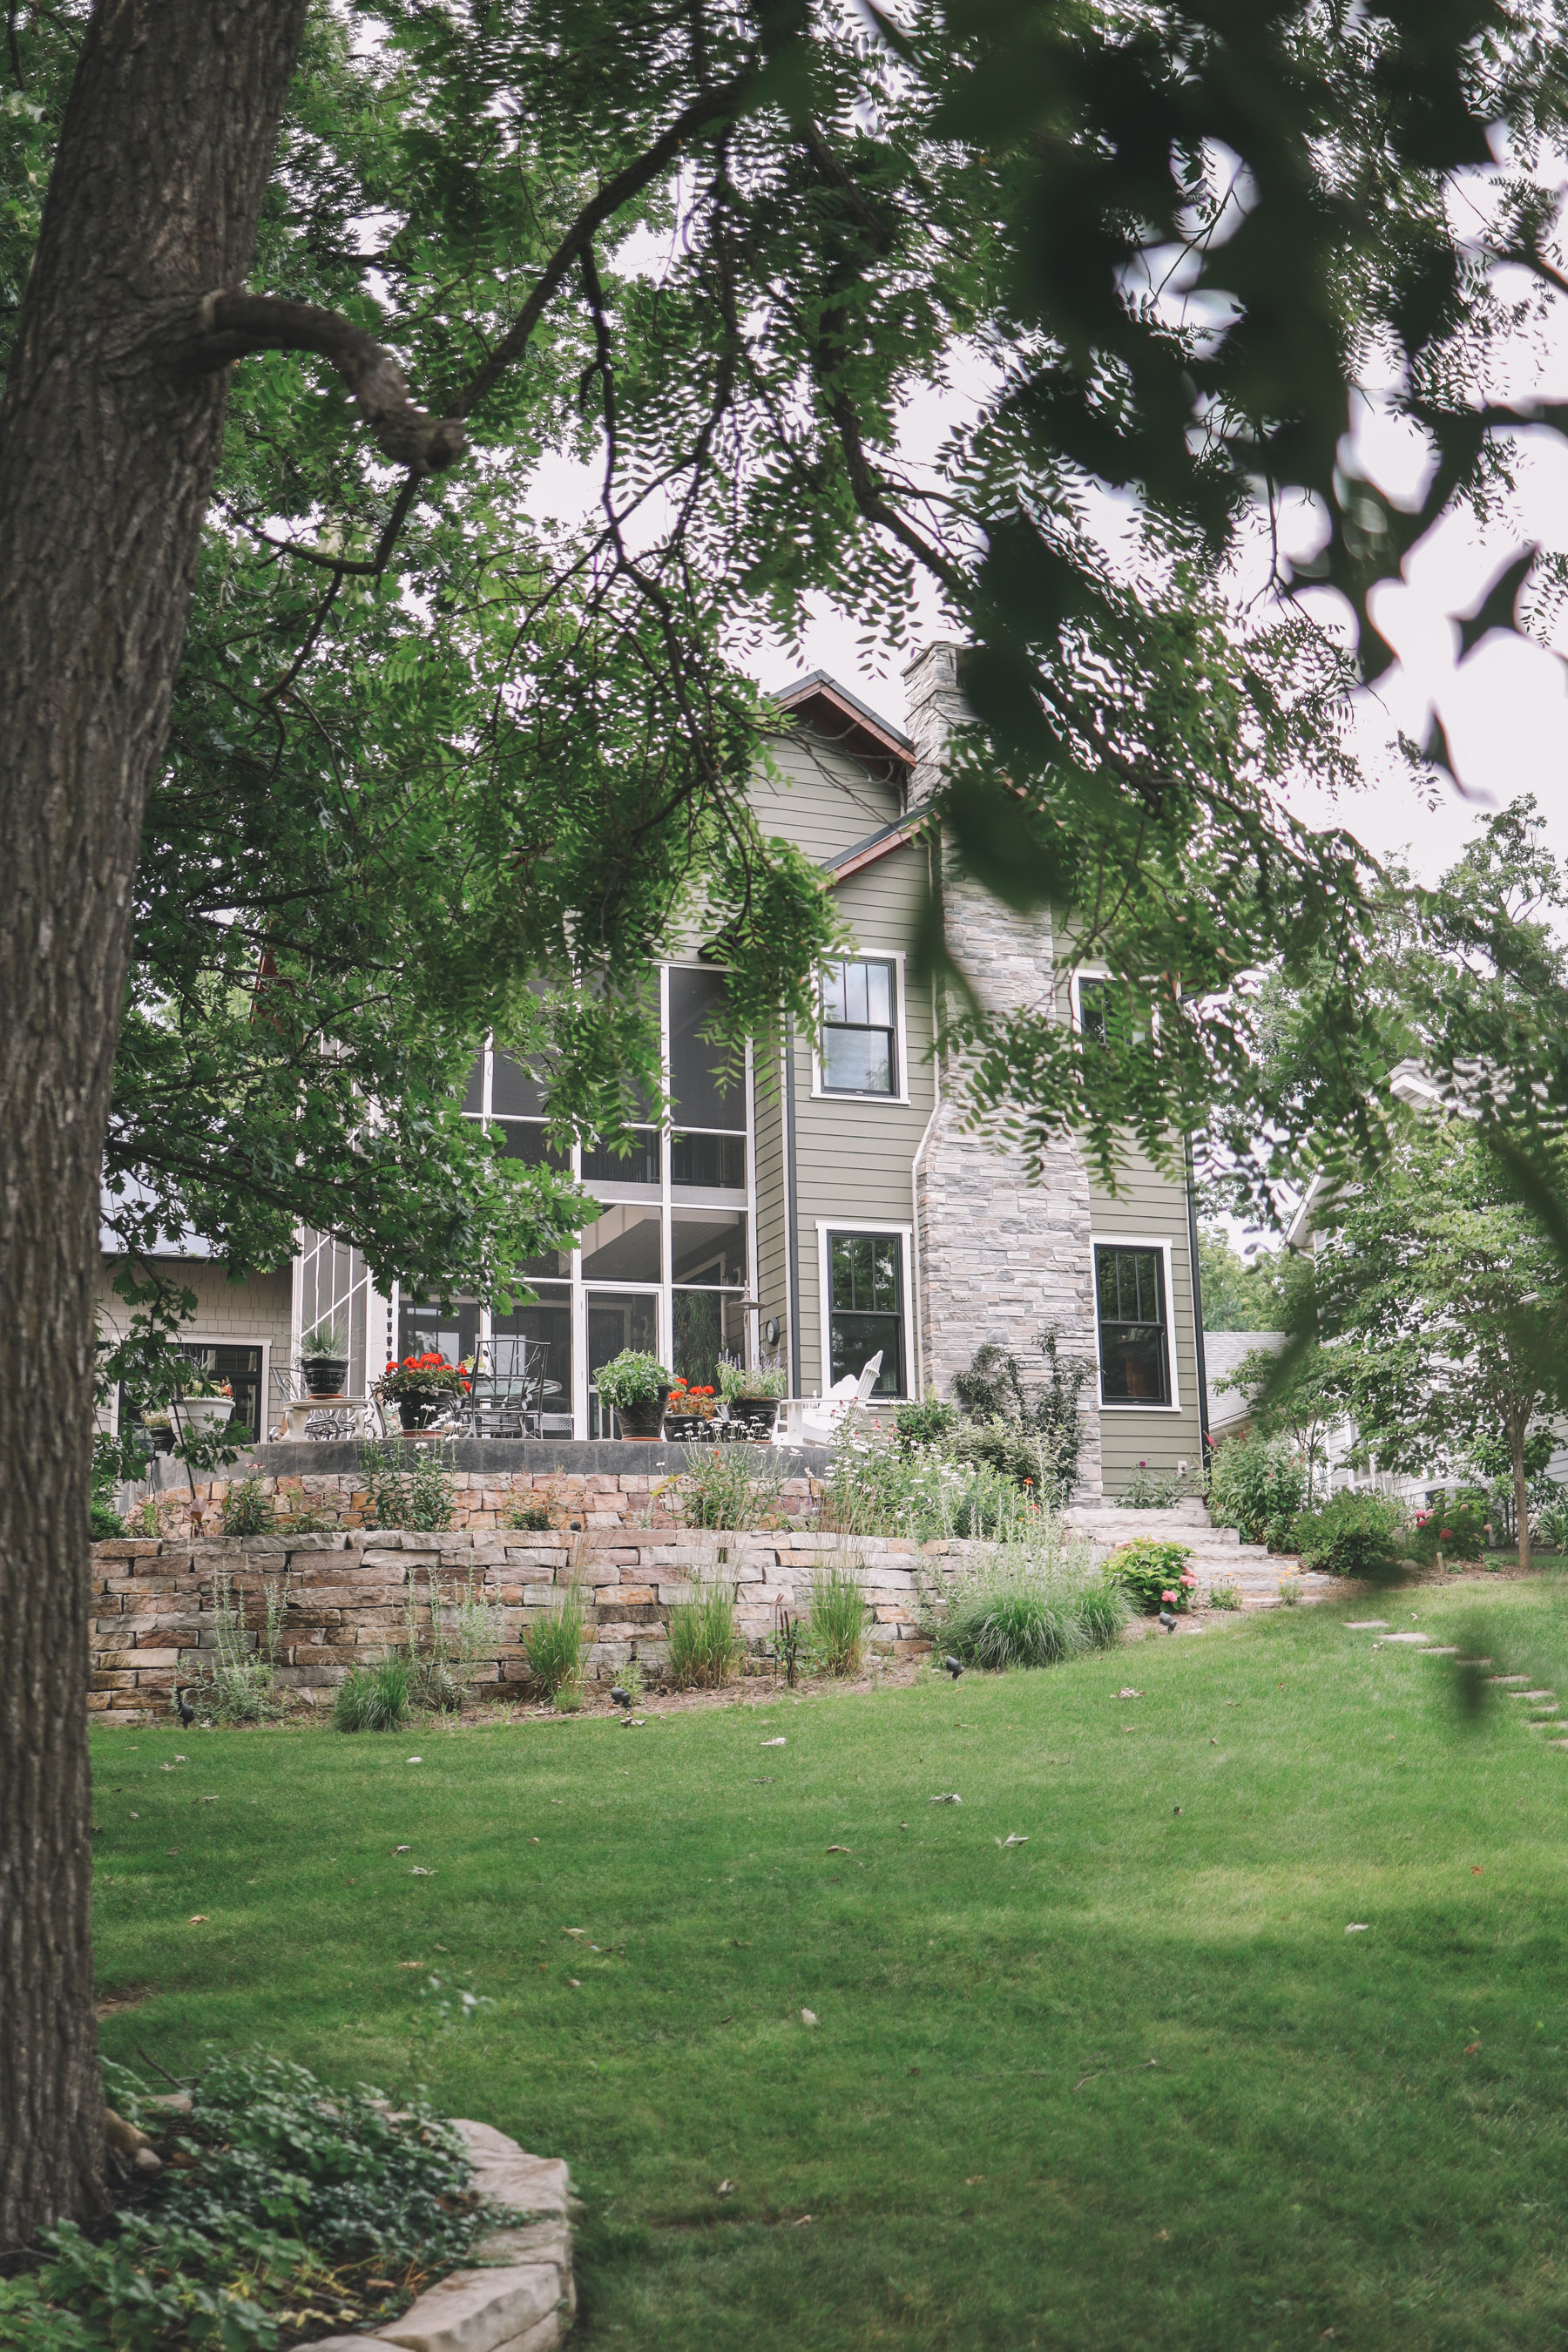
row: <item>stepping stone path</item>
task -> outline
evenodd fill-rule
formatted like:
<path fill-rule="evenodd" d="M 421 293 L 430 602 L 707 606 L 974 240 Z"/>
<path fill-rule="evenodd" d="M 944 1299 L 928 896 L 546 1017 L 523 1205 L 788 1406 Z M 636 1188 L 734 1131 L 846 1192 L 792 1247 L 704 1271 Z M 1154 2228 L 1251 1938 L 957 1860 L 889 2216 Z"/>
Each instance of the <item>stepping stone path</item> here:
<path fill-rule="evenodd" d="M 1555 1690 L 1530 1686 L 1530 1677 L 1523 1674 L 1488 1675 L 1487 1682 L 1511 1697 L 1521 1700 L 1537 1711 L 1532 1716 L 1521 1718 L 1527 1729 L 1562 1732 L 1564 1723 Z M 1428 1635 L 1417 1630 L 1392 1632 L 1387 1621 L 1344 1621 L 1345 1630 L 1365 1632 L 1379 1636 L 1370 1645 L 1373 1651 L 1396 1644 L 1410 1646 L 1427 1656 L 1455 1657 L 1462 1666 L 1479 1667 L 1491 1664 L 1490 1658 L 1459 1659 L 1457 1645 L 1433 1645 Z M 1555 1738 L 1542 1744 L 1568 1752 L 1568 1738 Z"/>
<path fill-rule="evenodd" d="M 458 2119 L 453 2127 L 468 2140 L 474 2190 L 482 2203 L 522 2216 L 522 2221 L 479 2234 L 470 2249 L 470 2266 L 455 2272 L 419 2296 L 399 2317 L 384 2323 L 375 2335 L 348 2334 L 322 2337 L 295 2348 L 300 2352 L 553 2352 L 572 2326 L 575 2306 L 567 2165 L 529 2154 L 519 2144 L 485 2124 Z"/>

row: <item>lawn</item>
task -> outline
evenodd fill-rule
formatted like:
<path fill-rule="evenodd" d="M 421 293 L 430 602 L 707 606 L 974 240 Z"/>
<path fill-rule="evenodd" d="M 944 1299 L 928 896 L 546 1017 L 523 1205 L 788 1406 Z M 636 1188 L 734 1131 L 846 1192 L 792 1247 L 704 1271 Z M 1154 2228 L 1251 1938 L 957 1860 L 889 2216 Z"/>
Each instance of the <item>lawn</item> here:
<path fill-rule="evenodd" d="M 101 1733 L 96 1741 L 100 1989 L 156 1989 L 103 2021 L 107 2053 L 136 2065 L 138 2046 L 177 2074 L 258 2040 L 334 2079 L 427 2084 L 441 2103 L 569 2159 L 584 2202 L 579 2271 L 586 2345 L 789 2352 L 879 2345 L 913 2347 L 1540 2347 L 1568 2326 L 1568 1982 L 1563 1963 L 1568 1763 L 1500 1693 L 1467 1725 L 1448 1663 L 1348 1632 L 1346 1606 L 1275 1614 L 1040 1673 L 683 1712 L 638 1728 L 573 1720 L 344 1737 L 323 1730 Z M 1367 1614 L 1488 1646 L 1498 1665 L 1554 1679 L 1568 1658 L 1568 1592 L 1553 1579 L 1461 1592 L 1403 1591 Z M 466 2025 L 420 1988 L 450 1972 L 490 2003 Z"/>

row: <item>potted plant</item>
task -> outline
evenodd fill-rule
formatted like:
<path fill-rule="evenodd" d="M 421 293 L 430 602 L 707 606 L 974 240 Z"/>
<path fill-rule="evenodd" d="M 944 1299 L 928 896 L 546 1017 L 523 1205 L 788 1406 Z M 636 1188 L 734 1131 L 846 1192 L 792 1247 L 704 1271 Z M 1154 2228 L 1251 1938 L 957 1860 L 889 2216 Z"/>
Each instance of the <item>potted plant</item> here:
<path fill-rule="evenodd" d="M 666 1404 L 672 1386 L 670 1373 L 651 1355 L 626 1349 L 594 1374 L 594 1382 L 602 1404 L 608 1404 L 616 1413 L 624 1438 L 640 1442 L 658 1442 L 661 1436 Z"/>
<path fill-rule="evenodd" d="M 197 1371 L 187 1378 L 180 1392 L 171 1400 L 171 1416 L 182 1440 L 189 1434 L 203 1439 L 225 1428 L 233 1416 L 234 1405 L 231 1385 Z"/>
<path fill-rule="evenodd" d="M 428 1426 L 439 1411 L 468 1389 L 469 1379 L 459 1367 L 450 1365 L 440 1352 L 428 1352 L 388 1362 L 382 1379 L 375 1384 L 374 1392 L 378 1400 L 395 1402 L 403 1430 L 413 1433 Z"/>
<path fill-rule="evenodd" d="M 350 1368 L 342 1325 L 333 1318 L 319 1321 L 300 1340 L 300 1359 L 307 1391 L 312 1397 L 337 1397 L 343 1394 Z"/>
<path fill-rule="evenodd" d="M 691 1442 L 714 1437 L 713 1423 L 719 1401 L 714 1385 L 692 1385 L 682 1376 L 677 1376 L 670 1389 L 666 1412 L 666 1433 L 673 1442 Z"/>
<path fill-rule="evenodd" d="M 743 1425 L 759 1435 L 770 1434 L 776 1422 L 779 1401 L 788 1394 L 788 1375 L 783 1365 L 743 1367 L 723 1358 L 717 1367 L 719 1386 L 728 1408 L 731 1423 Z"/>

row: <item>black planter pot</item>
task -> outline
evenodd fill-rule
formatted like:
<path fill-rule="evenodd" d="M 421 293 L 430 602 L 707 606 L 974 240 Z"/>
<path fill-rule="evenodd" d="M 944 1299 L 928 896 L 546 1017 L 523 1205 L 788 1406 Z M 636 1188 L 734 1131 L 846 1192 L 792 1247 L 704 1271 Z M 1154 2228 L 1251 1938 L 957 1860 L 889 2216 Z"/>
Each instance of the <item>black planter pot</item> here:
<path fill-rule="evenodd" d="M 416 1432 L 428 1426 L 435 1420 L 443 1402 L 443 1392 L 423 1391 L 398 1394 L 396 1401 L 401 1427 L 406 1432 Z"/>
<path fill-rule="evenodd" d="M 778 1399 L 739 1396 L 731 1401 L 729 1411 L 731 1427 L 743 1428 L 747 1435 L 761 1438 L 770 1438 L 775 1426 L 778 1413 Z"/>
<path fill-rule="evenodd" d="M 661 1438 L 668 1391 L 664 1391 L 658 1398 L 627 1404 L 616 1409 L 622 1438 L 638 1442 L 657 1442 Z"/>
<path fill-rule="evenodd" d="M 303 1360 L 303 1374 L 308 1394 L 312 1397 L 337 1397 L 344 1392 L 350 1366 L 347 1359 L 308 1358 Z"/>

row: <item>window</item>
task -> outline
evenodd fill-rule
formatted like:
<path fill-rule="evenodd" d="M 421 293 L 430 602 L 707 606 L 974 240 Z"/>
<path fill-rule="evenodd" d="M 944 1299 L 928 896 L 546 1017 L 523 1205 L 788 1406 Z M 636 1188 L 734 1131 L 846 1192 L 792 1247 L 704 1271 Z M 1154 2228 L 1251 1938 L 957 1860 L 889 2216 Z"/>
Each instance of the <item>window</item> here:
<path fill-rule="evenodd" d="M 822 1024 L 820 1051 L 821 1084 L 824 1091 L 890 1096 L 900 1093 L 896 1029 L 896 965 L 892 960 L 847 959 L 824 964 L 821 972 Z"/>
<path fill-rule="evenodd" d="M 827 1241 L 830 1371 L 834 1385 L 847 1374 L 858 1377 L 871 1357 L 880 1351 L 883 1361 L 872 1395 L 879 1397 L 904 1396 L 903 1328 L 903 1244 L 899 1234 L 830 1233 Z"/>
<path fill-rule="evenodd" d="M 1108 1013 L 1110 982 L 1104 975 L 1080 975 L 1076 982 L 1077 988 L 1079 1034 L 1088 1042 L 1103 1045 L 1108 1040 Z"/>
<path fill-rule="evenodd" d="M 1160 1247 L 1109 1244 L 1095 1247 L 1095 1268 L 1100 1343 L 1101 1402 L 1111 1404 L 1169 1405 L 1172 1393 L 1164 1253 Z"/>

